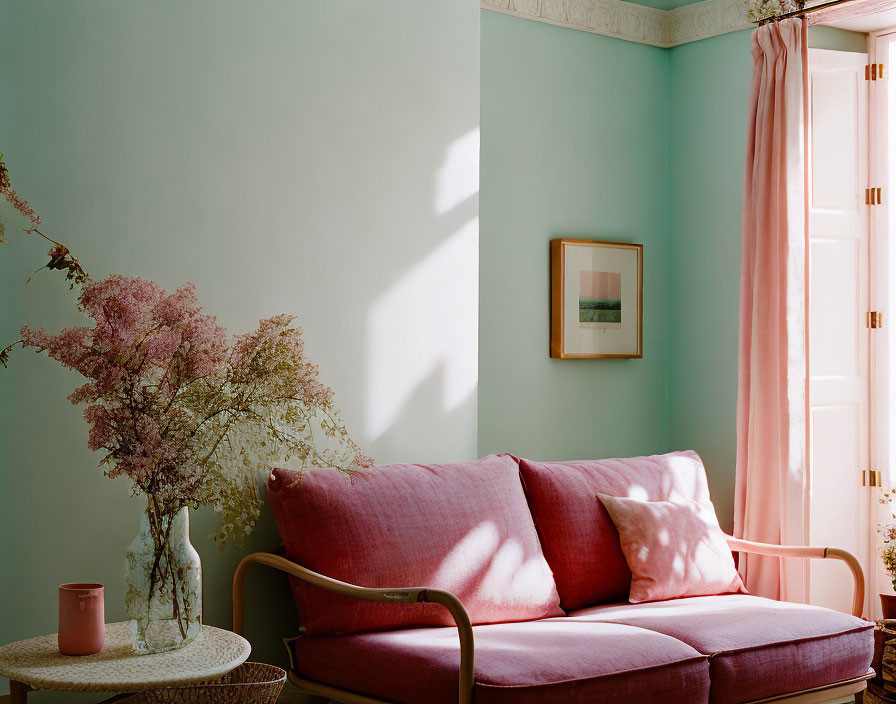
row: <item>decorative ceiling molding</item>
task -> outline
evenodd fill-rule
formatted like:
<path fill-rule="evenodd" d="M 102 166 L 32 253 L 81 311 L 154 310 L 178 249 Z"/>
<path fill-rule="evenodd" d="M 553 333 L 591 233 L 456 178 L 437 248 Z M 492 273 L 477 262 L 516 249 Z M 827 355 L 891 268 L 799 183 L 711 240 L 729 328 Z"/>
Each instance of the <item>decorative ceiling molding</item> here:
<path fill-rule="evenodd" d="M 668 42 L 667 33 L 668 22 L 666 18 L 668 12 L 621 0 L 481 0 L 481 7 L 519 17 L 655 46 L 666 46 Z"/>
<path fill-rule="evenodd" d="M 669 24 L 669 46 L 675 46 L 723 34 L 756 27 L 748 20 L 745 3 L 741 0 L 703 0 L 703 1 L 676 8 L 667 13 Z"/>
<path fill-rule="evenodd" d="M 666 48 L 726 33 L 749 28 L 753 26 L 747 19 L 743 0 L 706 0 L 667 11 L 653 8 L 622 0 L 480 0 L 482 8 L 523 18 L 626 40 Z"/>

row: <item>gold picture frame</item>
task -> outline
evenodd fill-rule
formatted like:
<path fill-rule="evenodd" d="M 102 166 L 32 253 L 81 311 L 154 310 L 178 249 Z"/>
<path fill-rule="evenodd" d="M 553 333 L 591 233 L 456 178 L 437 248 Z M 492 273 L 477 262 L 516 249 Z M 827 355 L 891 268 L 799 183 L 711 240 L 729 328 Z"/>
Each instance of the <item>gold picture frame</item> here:
<path fill-rule="evenodd" d="M 551 274 L 551 322 L 550 357 L 560 359 L 593 358 L 643 358 L 643 244 L 563 238 L 550 240 Z"/>

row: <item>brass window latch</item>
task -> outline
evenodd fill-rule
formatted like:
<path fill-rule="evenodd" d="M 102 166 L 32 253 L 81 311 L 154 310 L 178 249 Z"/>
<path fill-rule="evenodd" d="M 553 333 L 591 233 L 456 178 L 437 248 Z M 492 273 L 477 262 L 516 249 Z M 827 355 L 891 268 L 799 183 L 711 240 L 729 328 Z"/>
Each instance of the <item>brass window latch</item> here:
<path fill-rule="evenodd" d="M 884 78 L 884 64 L 880 63 L 873 64 L 865 65 L 865 80 L 874 81 Z"/>
<path fill-rule="evenodd" d="M 882 187 L 865 188 L 865 205 L 878 205 L 882 204 Z"/>
<path fill-rule="evenodd" d="M 877 470 L 862 470 L 862 485 L 872 487 L 882 487 L 882 481 L 881 472 Z"/>
<path fill-rule="evenodd" d="M 882 328 L 882 313 L 878 311 L 869 311 L 867 314 L 867 327 L 873 329 Z"/>

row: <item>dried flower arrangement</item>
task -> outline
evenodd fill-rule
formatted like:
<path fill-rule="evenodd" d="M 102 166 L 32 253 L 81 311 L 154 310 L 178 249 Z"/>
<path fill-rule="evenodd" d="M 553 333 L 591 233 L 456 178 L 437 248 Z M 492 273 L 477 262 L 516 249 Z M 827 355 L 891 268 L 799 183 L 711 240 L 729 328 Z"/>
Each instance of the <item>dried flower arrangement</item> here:
<path fill-rule="evenodd" d="M 745 0 L 747 15 L 749 21 L 756 23 L 798 10 L 800 8 L 796 0 Z"/>
<path fill-rule="evenodd" d="M 7 367 L 9 352 L 16 345 L 42 352 L 88 380 L 68 397 L 73 404 L 85 404 L 84 416 L 90 426 L 88 448 L 104 453 L 100 463 L 109 477 L 126 476 L 134 493 L 147 495 L 152 558 L 148 573 L 148 604 L 164 588 L 178 620 L 178 610 L 191 611 L 174 596 L 186 588 L 178 588 L 170 537 L 175 516 L 187 507 L 211 506 L 223 516 L 214 540 L 223 551 L 229 536 L 239 546 L 256 525 L 262 503 L 255 486 L 258 473 L 276 463 L 293 461 L 301 467 L 330 465 L 350 474 L 373 463 L 349 435 L 333 400 L 333 390 L 318 380 L 318 368 L 305 354 L 302 330 L 288 314 L 262 319 L 255 331 L 233 337 L 198 305 L 193 284 L 187 284 L 169 294 L 154 282 L 116 274 L 94 283 L 66 247 L 39 231 L 40 217 L 12 188 L 8 171 L 0 159 L 0 194 L 26 221 L 24 233 L 41 235 L 54 245 L 46 268 L 65 271 L 71 288 L 79 286 L 78 309 L 93 319 L 92 327 L 72 327 L 55 334 L 22 326 L 20 339 L 0 350 L 0 363 Z M 6 243 L 5 230 L 0 230 L 0 243 Z"/>
<path fill-rule="evenodd" d="M 64 271 L 71 290 L 76 285 L 81 286 L 89 282 L 90 278 L 77 259 L 73 257 L 67 247 L 43 233 L 39 228 L 41 221 L 40 217 L 27 201 L 20 197 L 12 185 L 8 169 L 3 160 L 4 155 L 0 151 L 0 194 L 25 221 L 23 229 L 26 235 L 38 235 L 53 245 L 48 253 L 51 260 L 41 268 Z M 8 365 L 10 352 L 16 345 L 23 344 L 23 340 L 19 340 L 0 348 L 0 363 L 5 369 Z M 4 221 L 0 216 L 0 245 L 8 243 Z M 30 276 L 27 281 L 31 281 Z"/>
<path fill-rule="evenodd" d="M 239 545 L 257 521 L 260 503 L 254 487 L 259 468 L 296 458 L 304 465 L 333 466 L 348 472 L 371 463 L 348 434 L 332 399 L 333 391 L 318 380 L 318 368 L 305 357 L 302 330 L 292 325 L 294 317 L 282 315 L 262 320 L 255 331 L 227 340 L 226 330 L 198 307 L 192 283 L 168 294 L 155 283 L 140 278 L 115 275 L 84 285 L 78 305 L 94 322 L 92 327 L 70 327 L 55 335 L 23 326 L 22 345 L 44 353 L 89 380 L 68 397 L 74 404 L 87 404 L 83 415 L 90 425 L 88 448 L 105 452 L 101 462 L 110 477 L 127 476 L 136 492 L 148 495 L 157 516 L 171 515 L 183 507 L 214 506 L 223 516 L 223 526 L 215 538 L 222 550 L 229 534 Z M 327 443 L 318 442 L 318 431 Z"/>

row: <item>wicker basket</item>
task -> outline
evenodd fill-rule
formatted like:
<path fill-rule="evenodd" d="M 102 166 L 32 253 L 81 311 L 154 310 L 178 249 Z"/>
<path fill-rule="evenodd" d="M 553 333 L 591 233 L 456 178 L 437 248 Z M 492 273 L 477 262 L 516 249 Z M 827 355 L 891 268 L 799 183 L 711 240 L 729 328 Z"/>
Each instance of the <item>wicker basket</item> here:
<path fill-rule="evenodd" d="M 278 667 L 260 663 L 246 662 L 220 679 L 205 683 L 200 683 L 182 687 L 163 688 L 145 691 L 128 700 L 128 704 L 199 704 L 275 704 L 286 680 L 286 672 Z"/>

